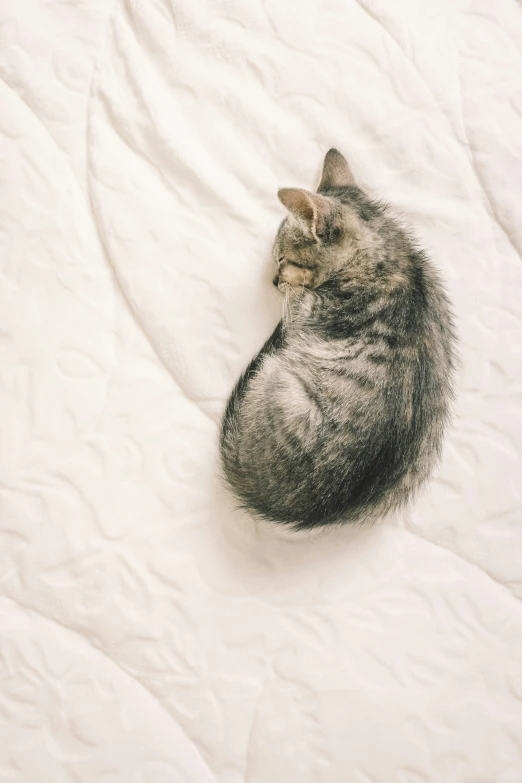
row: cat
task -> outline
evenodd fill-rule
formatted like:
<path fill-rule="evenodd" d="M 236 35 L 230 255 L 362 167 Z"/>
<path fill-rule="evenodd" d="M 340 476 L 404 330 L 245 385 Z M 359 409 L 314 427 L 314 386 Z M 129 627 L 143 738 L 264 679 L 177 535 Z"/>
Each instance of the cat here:
<path fill-rule="evenodd" d="M 444 430 L 449 416 L 455 360 L 455 336 L 449 303 L 435 267 L 387 206 L 369 197 L 356 183 L 346 159 L 334 148 L 326 154 L 318 192 L 289 187 L 278 191 L 278 198 L 289 213 L 278 229 L 272 252 L 277 271 L 273 282 L 285 296 L 282 320 L 238 381 L 228 401 L 221 425 L 220 448 L 224 476 L 240 503 L 256 517 L 288 524 L 298 529 L 337 523 L 371 521 L 403 506 L 428 476 L 440 454 Z"/>

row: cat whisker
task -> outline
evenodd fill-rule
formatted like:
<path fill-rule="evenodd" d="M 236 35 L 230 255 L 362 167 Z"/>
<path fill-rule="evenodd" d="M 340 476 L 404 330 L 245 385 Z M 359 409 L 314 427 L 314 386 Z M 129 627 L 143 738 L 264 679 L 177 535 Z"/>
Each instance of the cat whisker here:
<path fill-rule="evenodd" d="M 289 285 L 285 284 L 284 292 L 283 307 L 283 324 L 289 323 L 291 326 L 292 320 L 290 302 L 290 293 L 291 289 Z"/>

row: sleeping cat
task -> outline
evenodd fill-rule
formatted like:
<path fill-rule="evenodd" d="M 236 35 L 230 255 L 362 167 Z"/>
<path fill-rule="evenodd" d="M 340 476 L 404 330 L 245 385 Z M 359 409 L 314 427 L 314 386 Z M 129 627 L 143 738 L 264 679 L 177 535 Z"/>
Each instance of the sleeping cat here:
<path fill-rule="evenodd" d="M 302 528 L 375 519 L 403 505 L 429 474 L 439 455 L 452 392 L 454 336 L 448 302 L 437 273 L 425 254 L 385 206 L 371 199 L 355 182 L 345 158 L 334 148 L 327 153 L 317 194 L 294 188 L 279 190 L 278 197 L 289 213 L 278 230 L 272 253 L 277 269 L 274 282 L 285 297 L 282 321 L 239 380 L 228 402 L 221 428 L 221 454 L 224 473 L 237 499 L 256 516 Z"/>

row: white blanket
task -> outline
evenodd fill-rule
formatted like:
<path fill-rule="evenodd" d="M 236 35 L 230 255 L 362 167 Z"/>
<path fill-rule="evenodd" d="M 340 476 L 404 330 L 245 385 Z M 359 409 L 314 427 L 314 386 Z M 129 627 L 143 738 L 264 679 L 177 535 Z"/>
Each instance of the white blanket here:
<path fill-rule="evenodd" d="M 5 0 L 0 5 L 0 407 L 0 781 L 33 783 L 522 783 L 522 197 L 522 12 L 512 0 Z M 323 155 L 331 145 L 345 153 L 362 183 L 391 202 L 411 222 L 446 277 L 457 316 L 462 356 L 455 417 L 441 466 L 429 488 L 405 516 L 373 528 L 341 529 L 304 536 L 256 523 L 238 511 L 217 478 L 217 423 L 233 381 L 279 319 L 281 302 L 270 282 L 269 246 L 283 211 L 275 198 L 278 186 L 314 186 Z"/>

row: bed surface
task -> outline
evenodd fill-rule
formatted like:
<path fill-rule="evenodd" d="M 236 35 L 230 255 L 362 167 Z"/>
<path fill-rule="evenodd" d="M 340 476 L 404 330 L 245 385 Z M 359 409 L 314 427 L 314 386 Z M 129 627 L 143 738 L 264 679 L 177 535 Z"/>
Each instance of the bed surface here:
<path fill-rule="evenodd" d="M 260 0 L 256 2 L 189 0 L 3 0 L 0 9 L 0 408 L 0 782 L 40 783 L 522 783 L 522 12 L 515 1 Z M 316 184 L 323 155 L 331 145 L 345 153 L 361 183 L 394 204 L 426 244 L 449 285 L 461 341 L 458 401 L 442 464 L 428 488 L 407 513 L 380 526 L 300 535 L 254 522 L 236 508 L 217 478 L 217 424 L 232 382 L 278 321 L 282 302 L 270 283 L 270 243 L 282 215 L 276 188 Z"/>

